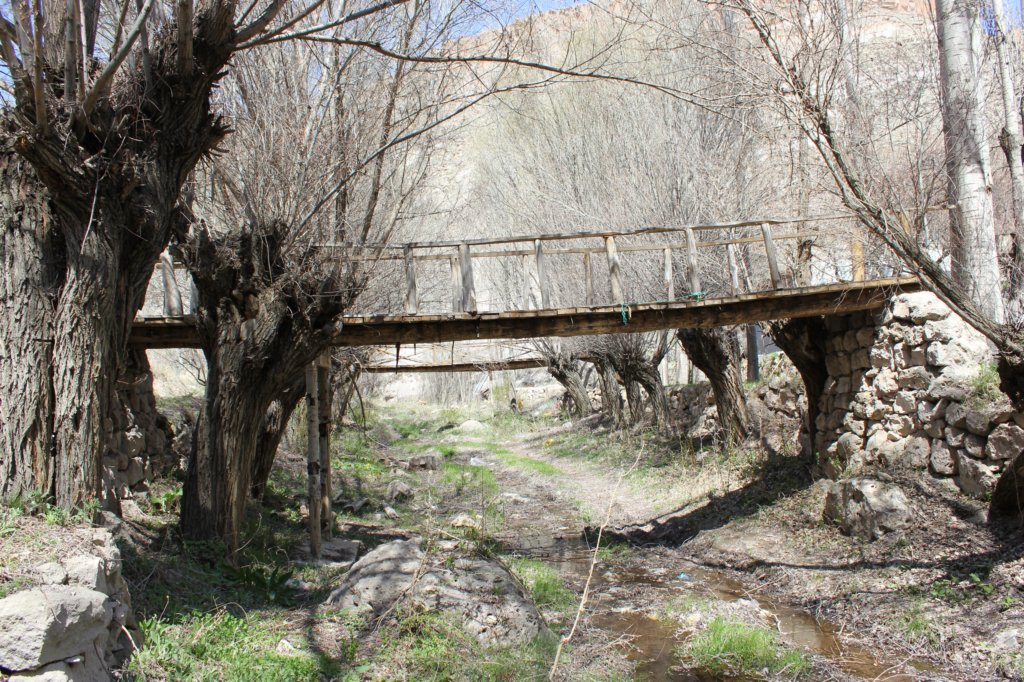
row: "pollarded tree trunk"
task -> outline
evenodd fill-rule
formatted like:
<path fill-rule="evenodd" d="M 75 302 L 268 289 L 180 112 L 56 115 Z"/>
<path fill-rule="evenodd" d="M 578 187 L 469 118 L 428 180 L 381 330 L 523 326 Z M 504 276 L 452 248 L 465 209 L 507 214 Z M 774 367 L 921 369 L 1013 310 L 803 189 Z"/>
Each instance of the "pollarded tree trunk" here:
<path fill-rule="evenodd" d="M 671 429 L 668 403 L 660 374 L 655 367 L 646 364 L 635 372 L 635 377 L 637 382 L 648 396 L 656 422 L 662 430 L 667 431 Z"/>
<path fill-rule="evenodd" d="M 796 367 L 803 380 L 807 402 L 806 425 L 809 441 L 809 451 L 804 453 L 810 464 L 814 465 L 817 419 L 820 412 L 820 399 L 824 391 L 828 376 L 825 358 L 825 340 L 828 334 L 822 318 L 814 317 L 770 322 L 768 326 L 772 338 Z"/>
<path fill-rule="evenodd" d="M 628 377 L 623 377 L 626 396 L 626 417 L 628 426 L 637 426 L 643 419 L 644 406 L 642 388 L 636 380 Z"/>
<path fill-rule="evenodd" d="M 624 412 L 620 385 L 616 378 L 612 365 L 606 361 L 597 361 L 596 365 L 601 388 L 601 399 L 604 410 L 612 419 L 617 426 L 622 426 L 624 418 Z"/>
<path fill-rule="evenodd" d="M 549 358 L 548 371 L 565 389 L 572 405 L 571 413 L 578 417 L 585 417 L 593 411 L 593 407 L 583 382 L 582 377 L 575 360 L 561 355 L 557 355 Z"/>
<path fill-rule="evenodd" d="M 735 334 L 731 330 L 716 328 L 712 329 L 681 329 L 678 334 L 681 344 L 694 365 L 700 369 L 708 378 L 715 396 L 719 420 L 727 443 L 737 444 L 747 437 L 749 419 L 743 387 L 741 366 Z"/>
<path fill-rule="evenodd" d="M 5 316 L 0 328 L 0 499 L 9 499 L 36 489 L 48 495 L 53 493 L 54 459 L 53 427 L 54 399 L 52 385 L 52 354 L 54 342 L 54 293 L 59 289 L 61 245 L 50 225 L 50 211 L 47 193 L 29 164 L 7 149 L 0 154 L 0 219 L 3 223 L 0 238 L 0 295 Z"/>
<path fill-rule="evenodd" d="M 328 274 L 311 269 L 301 253 L 293 264 L 282 252 L 286 226 L 274 224 L 247 229 L 237 236 L 215 241 L 199 229 L 182 252 L 200 294 L 196 323 L 208 367 L 206 395 L 196 429 L 182 500 L 181 530 L 186 539 L 223 541 L 233 556 L 238 548 L 247 500 L 252 487 L 266 415 L 274 401 L 288 395 L 308 364 L 322 352 L 335 330 L 334 322 L 346 302 L 338 292 L 350 292 Z"/>

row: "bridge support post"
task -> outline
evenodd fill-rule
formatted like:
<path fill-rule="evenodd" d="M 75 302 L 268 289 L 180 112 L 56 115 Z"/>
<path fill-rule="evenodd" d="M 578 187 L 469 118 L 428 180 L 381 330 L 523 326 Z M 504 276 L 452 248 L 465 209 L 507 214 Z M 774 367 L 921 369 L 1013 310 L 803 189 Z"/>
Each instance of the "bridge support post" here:
<path fill-rule="evenodd" d="M 546 275 L 546 270 L 542 242 L 541 240 L 534 240 L 536 270 L 541 299 L 541 308 L 546 309 L 550 308 L 550 296 L 548 283 Z"/>
<path fill-rule="evenodd" d="M 319 559 L 321 555 L 321 534 L 320 513 L 321 509 L 320 458 L 320 443 L 318 423 L 319 407 L 318 368 L 314 362 L 305 367 L 307 439 L 307 473 L 308 477 L 307 498 L 310 555 L 315 559 Z"/>
<path fill-rule="evenodd" d="M 584 259 L 585 289 L 585 300 L 586 306 L 590 307 L 594 305 L 593 286 L 593 268 L 590 251 L 585 251 L 583 255 Z"/>
<path fill-rule="evenodd" d="M 460 312 L 462 305 L 462 293 L 461 289 L 462 285 L 460 268 L 455 257 L 450 257 L 449 260 L 451 274 L 452 294 L 452 312 Z"/>
<path fill-rule="evenodd" d="M 697 249 L 695 237 L 692 229 L 686 227 L 685 232 L 687 248 L 687 276 L 691 294 L 697 294 L 702 292 L 696 255 Z"/>
<path fill-rule="evenodd" d="M 332 394 L 330 378 L 330 370 L 332 357 L 330 351 L 325 351 L 320 357 L 317 363 L 317 394 L 318 445 L 320 465 L 320 513 L 324 528 L 324 536 L 328 539 L 333 538 L 332 481 L 331 448 L 331 412 Z"/>
<path fill-rule="evenodd" d="M 772 235 L 772 230 L 769 224 L 765 223 L 760 226 L 765 247 L 771 282 L 774 289 L 778 289 L 782 287 L 782 280 L 779 268 L 777 252 Z"/>
<path fill-rule="evenodd" d="M 675 300 L 673 267 L 672 258 L 672 248 L 667 246 L 664 250 L 664 279 L 666 288 L 667 300 L 670 302 Z"/>

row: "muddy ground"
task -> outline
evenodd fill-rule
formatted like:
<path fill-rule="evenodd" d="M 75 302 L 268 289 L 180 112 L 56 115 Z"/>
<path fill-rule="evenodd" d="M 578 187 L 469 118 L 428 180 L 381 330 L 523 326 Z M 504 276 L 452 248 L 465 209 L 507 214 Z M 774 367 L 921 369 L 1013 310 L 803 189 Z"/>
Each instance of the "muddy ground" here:
<path fill-rule="evenodd" d="M 499 483 L 505 511 L 503 527 L 495 533 L 506 551 L 532 556 L 557 567 L 579 595 L 589 572 L 596 529 L 605 525 L 604 543 L 629 542 L 633 549 L 599 554 L 582 624 L 574 639 L 581 651 L 619 651 L 618 669 L 634 665 L 637 679 L 721 679 L 690 667 L 684 644 L 710 618 L 725 611 L 735 618 L 766 624 L 780 633 L 784 642 L 805 651 L 814 668 L 801 679 L 972 680 L 1021 679 L 1024 665 L 1012 641 L 1014 629 L 1024 627 L 1024 545 L 1021 532 L 989 527 L 984 521 L 984 505 L 926 479 L 901 480 L 916 507 L 918 521 L 913 528 L 870 543 L 849 538 L 821 520 L 825 484 L 805 481 L 796 458 L 779 458 L 693 469 L 686 481 L 677 480 L 681 470 L 666 468 L 664 478 L 650 468 L 619 478 L 631 466 L 626 456 L 614 463 L 570 456 L 556 447 L 566 433 L 596 428 L 593 423 L 545 429 L 496 441 L 520 460 L 489 456 L 487 446 L 475 450 L 473 437 L 452 436 L 460 459 L 486 462 Z M 523 458 L 552 465 L 542 476 L 523 465 Z M 600 440 L 610 436 L 598 426 L 589 436 Z"/>

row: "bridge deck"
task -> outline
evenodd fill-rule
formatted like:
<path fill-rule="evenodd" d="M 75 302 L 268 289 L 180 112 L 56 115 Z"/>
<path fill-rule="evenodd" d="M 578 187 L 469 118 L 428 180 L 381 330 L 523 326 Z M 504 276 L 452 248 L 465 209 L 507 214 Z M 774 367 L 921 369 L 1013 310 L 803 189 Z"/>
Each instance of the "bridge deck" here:
<path fill-rule="evenodd" d="M 708 328 L 780 319 L 840 314 L 881 308 L 887 298 L 895 293 L 919 290 L 920 284 L 915 277 L 901 277 L 753 293 L 713 299 L 636 304 L 625 308 L 629 324 L 623 322 L 624 307 L 613 306 L 433 315 L 389 315 L 344 317 L 341 329 L 333 340 L 333 345 L 350 347 L 458 341 L 476 339 L 516 339 L 642 332 L 676 328 Z M 177 348 L 200 347 L 194 323 L 187 317 L 174 318 L 137 318 L 130 337 L 130 344 L 147 348 Z"/>

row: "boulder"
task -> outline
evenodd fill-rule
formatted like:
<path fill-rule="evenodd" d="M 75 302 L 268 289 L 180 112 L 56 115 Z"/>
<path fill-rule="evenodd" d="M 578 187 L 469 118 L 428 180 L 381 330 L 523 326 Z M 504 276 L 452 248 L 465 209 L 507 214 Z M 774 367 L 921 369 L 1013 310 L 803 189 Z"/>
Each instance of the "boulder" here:
<path fill-rule="evenodd" d="M 68 574 L 63 565 L 57 562 L 48 562 L 35 567 L 34 572 L 40 584 L 47 585 L 58 585 L 65 584 L 68 579 Z"/>
<path fill-rule="evenodd" d="M 826 498 L 824 517 L 836 522 L 845 533 L 869 540 L 877 539 L 890 532 L 904 528 L 910 524 L 912 519 L 909 502 L 901 489 L 896 485 L 865 477 L 856 477 L 834 482 Z"/>
<path fill-rule="evenodd" d="M 109 593 L 107 582 L 105 562 L 99 557 L 92 555 L 78 555 L 65 560 L 64 564 L 67 574 L 69 583 L 74 584 L 104 593 Z"/>
<path fill-rule="evenodd" d="M 1024 429 L 1014 423 L 1004 423 L 996 427 L 989 435 L 984 452 L 988 458 L 994 460 L 1005 460 L 1015 458 L 1024 448 Z"/>
<path fill-rule="evenodd" d="M 426 555 L 415 541 L 396 541 L 379 546 L 353 565 L 340 586 L 326 600 L 335 607 L 382 614 L 402 599 L 412 610 L 449 614 L 460 619 L 465 630 L 486 646 L 529 642 L 538 636 L 551 636 L 540 614 L 508 571 L 496 562 L 474 555 L 454 557 L 436 553 Z"/>
<path fill-rule="evenodd" d="M 395 479 L 389 483 L 386 491 L 385 498 L 390 504 L 397 500 L 410 497 L 414 494 L 414 490 L 411 485 L 399 479 Z"/>
<path fill-rule="evenodd" d="M 995 487 L 998 478 L 992 466 L 972 458 L 964 452 L 957 452 L 957 458 L 958 476 L 956 481 L 961 490 L 969 495 L 982 497 L 992 492 Z"/>
<path fill-rule="evenodd" d="M 408 465 L 410 469 L 440 470 L 443 458 L 439 453 L 433 452 L 426 452 L 411 457 L 408 461 Z"/>
<path fill-rule="evenodd" d="M 990 430 L 991 422 L 990 416 L 986 412 L 979 410 L 968 410 L 965 421 L 966 429 L 971 433 L 980 436 L 986 436 Z"/>
<path fill-rule="evenodd" d="M 485 425 L 479 421 L 470 419 L 463 422 L 457 427 L 458 431 L 466 433 L 474 433 L 483 431 L 487 429 Z"/>
<path fill-rule="evenodd" d="M 893 299 L 892 308 L 892 316 L 899 320 L 909 321 L 915 324 L 921 324 L 928 321 L 944 319 L 950 315 L 950 309 L 931 292 L 917 292 L 908 294 L 901 294 Z"/>
<path fill-rule="evenodd" d="M 31 589 L 16 593 L 0 601 L 0 667 L 12 671 L 34 670 L 46 664 L 74 657 L 84 653 L 92 656 L 97 651 L 103 651 L 108 637 L 108 628 L 113 617 L 113 606 L 103 593 L 80 586 L 58 586 Z"/>
<path fill-rule="evenodd" d="M 907 465 L 916 468 L 923 468 L 927 466 L 929 462 L 931 451 L 931 444 L 929 438 L 923 435 L 917 435 L 910 438 L 907 442 L 904 454 L 904 458 Z"/>
<path fill-rule="evenodd" d="M 16 674 L 7 679 L 12 682 L 108 682 L 114 678 L 107 670 L 95 654 L 90 652 L 85 654 L 72 657 L 65 661 L 59 661 L 45 666 L 40 669 Z"/>

